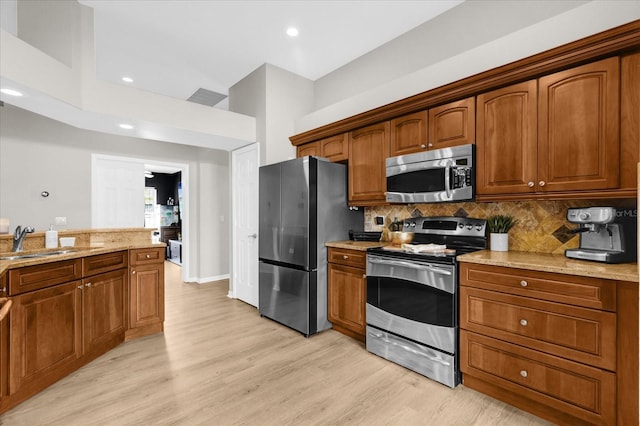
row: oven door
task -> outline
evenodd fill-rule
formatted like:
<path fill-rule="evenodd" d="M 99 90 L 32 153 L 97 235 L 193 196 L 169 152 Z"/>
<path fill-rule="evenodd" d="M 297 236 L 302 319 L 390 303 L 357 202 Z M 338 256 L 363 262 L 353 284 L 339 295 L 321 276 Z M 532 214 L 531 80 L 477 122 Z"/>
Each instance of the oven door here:
<path fill-rule="evenodd" d="M 455 354 L 456 342 L 457 312 L 456 304 L 457 300 L 456 288 L 457 278 L 455 265 L 444 265 L 418 261 L 412 261 L 374 254 L 367 254 L 367 300 L 366 313 L 367 323 L 379 328 L 408 338 L 451 354 Z"/>

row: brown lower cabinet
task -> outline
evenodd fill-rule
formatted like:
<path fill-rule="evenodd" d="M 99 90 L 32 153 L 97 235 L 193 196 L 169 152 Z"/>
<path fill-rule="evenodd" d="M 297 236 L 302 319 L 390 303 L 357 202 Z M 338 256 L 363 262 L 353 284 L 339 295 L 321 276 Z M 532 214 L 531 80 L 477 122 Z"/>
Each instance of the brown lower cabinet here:
<path fill-rule="evenodd" d="M 160 248 L 130 250 L 129 256 L 130 272 L 129 299 L 129 327 L 126 333 L 126 340 L 163 331 L 164 315 L 164 249 Z"/>
<path fill-rule="evenodd" d="M 638 283 L 568 275 L 462 262 L 460 268 L 460 364 L 464 385 L 558 424 L 638 424 Z"/>
<path fill-rule="evenodd" d="M 366 330 L 365 308 L 366 304 L 366 280 L 365 276 L 366 260 L 365 252 L 353 250 L 334 248 L 329 248 L 328 265 L 328 317 L 335 330 L 364 342 Z"/>
<path fill-rule="evenodd" d="M 163 330 L 164 248 L 155 248 L 127 250 L 12 269 L 2 279 L 7 281 L 12 306 L 8 317 L 0 322 L 0 413 L 6 411 L 121 343 L 127 339 Z M 134 279 L 130 279 L 129 259 L 140 269 L 131 269 Z M 153 311 L 154 321 L 149 319 Z"/>

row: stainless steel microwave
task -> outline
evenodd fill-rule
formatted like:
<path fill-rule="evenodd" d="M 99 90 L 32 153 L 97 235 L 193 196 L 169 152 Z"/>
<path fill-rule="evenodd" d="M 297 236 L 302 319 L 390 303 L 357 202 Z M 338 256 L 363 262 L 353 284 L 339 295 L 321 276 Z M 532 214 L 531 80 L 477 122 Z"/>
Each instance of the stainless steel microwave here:
<path fill-rule="evenodd" d="M 475 196 L 475 144 L 468 144 L 405 155 L 387 158 L 386 163 L 386 180 L 387 184 L 386 201 L 393 203 L 429 203 L 473 200 Z"/>

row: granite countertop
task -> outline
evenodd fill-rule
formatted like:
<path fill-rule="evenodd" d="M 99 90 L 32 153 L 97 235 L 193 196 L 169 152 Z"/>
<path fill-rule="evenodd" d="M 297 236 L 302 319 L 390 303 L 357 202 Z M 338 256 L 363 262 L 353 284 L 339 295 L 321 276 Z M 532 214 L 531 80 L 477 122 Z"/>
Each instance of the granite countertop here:
<path fill-rule="evenodd" d="M 381 247 L 390 244 L 390 242 L 378 241 L 358 241 L 347 240 L 343 241 L 334 241 L 325 243 L 325 247 L 329 247 L 347 249 L 352 250 L 365 251 L 369 248 Z"/>
<path fill-rule="evenodd" d="M 150 243 L 119 243 L 105 244 L 83 247 L 61 247 L 53 249 L 43 249 L 27 250 L 18 253 L 10 252 L 0 253 L 0 256 L 10 256 L 34 253 L 39 253 L 51 251 L 61 251 L 72 250 L 68 253 L 40 257 L 9 260 L 0 260 L 0 276 L 7 270 L 22 267 L 49 263 L 64 260 L 74 259 L 88 256 L 113 252 L 123 250 L 144 248 L 167 247 L 164 243 Z"/>
<path fill-rule="evenodd" d="M 559 273 L 580 276 L 635 282 L 639 282 L 639 272 L 637 263 L 608 264 L 567 258 L 565 255 L 515 251 L 501 252 L 483 250 L 458 256 L 457 258 L 460 262 L 464 262 L 497 266 L 501 266 L 547 272 Z"/>

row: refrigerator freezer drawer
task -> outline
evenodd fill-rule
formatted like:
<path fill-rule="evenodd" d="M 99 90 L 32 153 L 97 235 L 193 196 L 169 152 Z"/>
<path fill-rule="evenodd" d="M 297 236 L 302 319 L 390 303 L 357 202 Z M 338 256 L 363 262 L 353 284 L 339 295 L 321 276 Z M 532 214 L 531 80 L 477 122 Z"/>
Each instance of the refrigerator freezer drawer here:
<path fill-rule="evenodd" d="M 264 316 L 290 327 L 306 335 L 316 333 L 316 326 L 315 319 L 316 315 L 314 303 L 310 303 L 310 295 L 315 295 L 315 281 L 315 272 L 310 272 L 267 263 L 261 261 L 259 267 L 259 313 Z M 314 317 L 314 322 L 309 320 Z"/>

